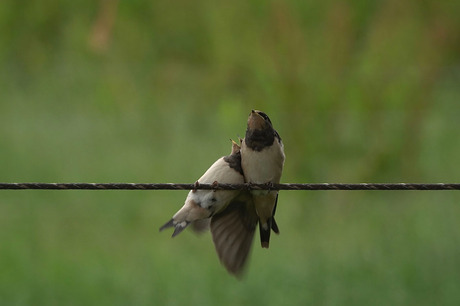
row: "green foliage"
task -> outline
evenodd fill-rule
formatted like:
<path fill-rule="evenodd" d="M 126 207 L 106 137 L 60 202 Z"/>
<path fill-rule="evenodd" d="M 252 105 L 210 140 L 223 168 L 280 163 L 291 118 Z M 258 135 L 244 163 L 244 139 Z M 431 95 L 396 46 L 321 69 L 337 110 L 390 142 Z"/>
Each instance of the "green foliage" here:
<path fill-rule="evenodd" d="M 43 1 L 26 3 L 5 0 L 0 3 L 0 182 L 194 182 L 215 159 L 230 152 L 230 140 L 244 135 L 247 115 L 252 108 L 266 111 L 285 142 L 287 158 L 282 182 L 458 182 L 460 74 L 460 7 L 457 1 L 270 1 L 100 1 Z M 288 304 L 365 305 L 458 305 L 460 298 L 457 287 L 460 282 L 460 196 L 454 192 L 340 192 L 334 191 L 282 192 L 277 212 L 281 235 L 273 237 L 270 251 L 262 250 L 256 240 L 246 277 L 240 282 L 225 273 L 216 256 L 208 233 L 198 237 L 187 231 L 171 241 L 168 233 L 158 233 L 158 229 L 183 203 L 186 192 L 162 191 L 1 191 L 0 196 L 0 305 L 183 305 Z"/>

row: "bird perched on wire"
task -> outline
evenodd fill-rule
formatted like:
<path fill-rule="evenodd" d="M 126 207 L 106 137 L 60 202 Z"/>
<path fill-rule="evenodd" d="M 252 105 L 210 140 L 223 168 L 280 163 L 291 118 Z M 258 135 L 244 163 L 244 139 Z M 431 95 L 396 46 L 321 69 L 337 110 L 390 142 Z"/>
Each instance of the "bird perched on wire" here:
<path fill-rule="evenodd" d="M 191 190 L 188 195 L 182 208 L 165 224 L 160 229 L 160 231 L 170 227 L 174 227 L 173 237 L 177 235 L 181 232 L 191 223 L 210 218 L 228 205 L 240 192 L 239 190 Z M 241 161 L 240 146 L 232 140 L 232 151 L 230 155 L 222 157 L 212 164 L 210 168 L 199 178 L 196 184 L 213 184 L 217 183 L 238 184 L 244 183 L 244 179 L 243 172 L 241 168 Z"/>
<path fill-rule="evenodd" d="M 161 227 L 160 231 L 170 227 L 174 227 L 173 238 L 191 224 L 193 229 L 201 231 L 210 226 L 212 236 L 216 251 L 221 262 L 231 274 L 239 276 L 244 269 L 251 248 L 255 230 L 258 220 L 251 194 L 247 191 L 231 190 L 191 190 L 188 195 L 182 208 L 165 224 Z M 241 184 L 245 182 L 241 165 L 241 159 L 240 146 L 232 140 L 232 151 L 230 155 L 218 159 L 196 183 L 216 183 Z"/>
<path fill-rule="evenodd" d="M 229 272 L 237 276 L 241 275 L 245 267 L 251 248 L 255 230 L 258 222 L 259 224 L 262 247 L 268 248 L 271 228 L 274 232 L 279 233 L 274 217 L 278 192 L 273 190 L 267 191 L 210 190 L 191 190 L 186 198 L 184 206 L 165 224 L 161 227 L 160 231 L 170 227 L 174 227 L 173 238 L 191 224 L 196 228 L 204 228 L 210 226 L 212 236 L 216 251 L 221 262 Z M 215 183 L 240 184 L 245 182 L 254 183 L 279 183 L 284 161 L 284 154 L 282 142 L 278 134 L 273 128 L 269 118 L 265 113 L 253 110 L 249 117 L 245 138 L 240 140 L 241 147 L 232 140 L 232 153 L 217 160 L 196 183 L 211 184 Z"/>
<path fill-rule="evenodd" d="M 245 136 L 241 144 L 241 164 L 246 182 L 250 183 L 267 184 L 276 184 L 280 182 L 285 159 L 284 146 L 278 133 L 273 127 L 272 123 L 269 118 L 263 111 L 252 110 L 249 116 Z M 275 233 L 279 233 L 274 217 L 278 198 L 278 190 L 254 190 L 251 191 L 256 212 L 259 219 L 260 240 L 263 248 L 268 248 L 269 244 L 271 228 Z"/>

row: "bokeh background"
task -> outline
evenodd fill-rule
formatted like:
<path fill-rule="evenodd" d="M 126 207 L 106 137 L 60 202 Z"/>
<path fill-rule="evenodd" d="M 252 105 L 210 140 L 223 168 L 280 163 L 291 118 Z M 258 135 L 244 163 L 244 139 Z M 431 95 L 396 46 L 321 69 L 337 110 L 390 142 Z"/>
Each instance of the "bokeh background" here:
<path fill-rule="evenodd" d="M 0 182 L 194 182 L 215 159 L 230 152 L 230 139 L 244 135 L 247 117 L 252 108 L 266 111 L 283 139 L 287 157 L 282 182 L 460 182 L 460 1 L 240 1 L 116 1 L 24 1 L 4 0 L 0 4 Z M 183 203 L 186 191 L 0 191 L 0 305 L 301 305 L 458 305 L 460 301 L 460 193 L 450 191 L 408 192 L 281 191 L 277 214 L 281 235 L 273 237 L 270 250 L 262 250 L 256 238 L 247 273 L 241 282 L 228 275 L 216 257 L 209 233 L 199 237 L 188 231 L 171 240 L 170 233 L 157 231 Z"/>

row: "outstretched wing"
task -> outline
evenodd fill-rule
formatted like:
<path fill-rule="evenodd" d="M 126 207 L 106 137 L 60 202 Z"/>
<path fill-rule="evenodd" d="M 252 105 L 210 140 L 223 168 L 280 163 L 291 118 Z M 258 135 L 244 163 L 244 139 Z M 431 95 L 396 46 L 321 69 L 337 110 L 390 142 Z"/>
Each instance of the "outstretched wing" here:
<path fill-rule="evenodd" d="M 211 222 L 211 232 L 216 251 L 221 262 L 229 272 L 235 275 L 240 275 L 243 271 L 250 252 L 255 230 L 258 220 L 251 194 L 248 192 L 244 192 L 236 198 L 221 212 L 212 217 Z"/>

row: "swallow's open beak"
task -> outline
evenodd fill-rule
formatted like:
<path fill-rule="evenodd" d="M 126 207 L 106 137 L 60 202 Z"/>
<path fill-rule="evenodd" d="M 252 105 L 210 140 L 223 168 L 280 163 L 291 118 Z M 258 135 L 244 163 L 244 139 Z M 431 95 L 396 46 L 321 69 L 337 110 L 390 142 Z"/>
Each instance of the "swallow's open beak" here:
<path fill-rule="evenodd" d="M 266 126 L 265 119 L 256 112 L 258 111 L 252 110 L 249 116 L 248 121 L 248 125 L 249 129 L 254 129 L 261 130 L 265 128 Z"/>

